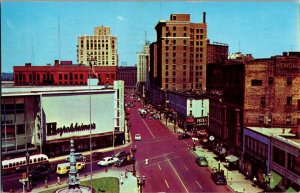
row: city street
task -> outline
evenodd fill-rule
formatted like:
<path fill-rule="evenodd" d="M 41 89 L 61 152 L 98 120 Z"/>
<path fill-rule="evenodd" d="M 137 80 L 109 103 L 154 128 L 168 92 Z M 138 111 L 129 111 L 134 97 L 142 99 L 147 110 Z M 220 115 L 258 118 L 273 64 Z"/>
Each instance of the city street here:
<path fill-rule="evenodd" d="M 142 119 L 137 110 L 138 108 L 142 108 L 142 104 L 136 101 L 135 107 L 130 110 L 131 135 L 132 139 L 137 132 L 142 135 L 142 141 L 133 141 L 133 146 L 136 145 L 137 147 L 136 157 L 137 161 L 136 165 L 137 171 L 137 175 L 142 176 L 146 176 L 145 186 L 143 188 L 143 192 L 233 192 L 228 186 L 217 186 L 210 178 L 210 169 L 206 167 L 200 168 L 195 162 L 195 155 L 188 149 L 189 145 L 192 146 L 192 139 L 178 140 L 177 138 L 178 134 L 171 131 L 159 120 L 149 119 Z M 145 165 L 145 160 L 148 159 L 148 166 Z"/>

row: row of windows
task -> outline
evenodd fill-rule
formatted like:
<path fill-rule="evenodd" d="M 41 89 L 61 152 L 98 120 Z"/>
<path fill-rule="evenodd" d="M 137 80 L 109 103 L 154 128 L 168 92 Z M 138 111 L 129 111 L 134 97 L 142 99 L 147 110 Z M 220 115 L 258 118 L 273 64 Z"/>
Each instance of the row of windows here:
<path fill-rule="evenodd" d="M 245 147 L 249 150 L 256 154 L 256 155 L 260 157 L 267 158 L 268 156 L 268 149 L 266 144 L 262 143 L 255 139 L 248 136 L 246 136 L 245 139 Z"/>
<path fill-rule="evenodd" d="M 273 120 L 272 116 L 268 116 L 267 119 L 266 123 L 265 121 L 265 117 L 264 116 L 260 116 L 258 117 L 259 119 L 259 124 L 265 124 L 265 123 L 270 125 L 271 124 L 274 122 L 274 118 Z M 286 116 L 285 120 L 286 124 L 287 125 L 291 125 L 292 123 L 292 117 L 290 116 Z M 300 120 L 298 117 L 297 119 L 297 125 L 298 125 L 300 124 Z"/>
<path fill-rule="evenodd" d="M 252 79 L 251 82 L 251 86 L 262 86 L 263 81 L 258 79 Z M 286 78 L 286 84 L 288 85 L 292 85 L 292 83 L 293 77 L 289 76 Z M 274 77 L 269 77 L 268 80 L 268 84 L 271 85 L 274 83 Z"/>
<path fill-rule="evenodd" d="M 195 29 L 191 28 L 190 31 L 192 33 L 196 32 L 197 34 L 201 33 L 201 34 L 205 31 L 202 29 Z M 187 26 L 179 27 L 177 26 L 173 26 L 172 29 L 174 31 L 178 29 L 179 28 L 183 28 L 184 31 L 187 31 L 188 27 Z M 166 31 L 169 31 L 171 27 L 167 26 L 166 27 Z M 173 16 L 175 19 L 172 20 L 176 20 L 176 17 L 177 16 Z"/>
<path fill-rule="evenodd" d="M 286 106 L 287 108 L 292 107 L 293 103 L 292 105 L 293 98 L 292 100 L 292 96 L 287 96 L 286 99 Z M 266 97 L 264 96 L 260 98 L 260 107 L 266 107 Z M 297 102 L 297 111 L 300 111 L 300 99 L 298 99 Z"/>

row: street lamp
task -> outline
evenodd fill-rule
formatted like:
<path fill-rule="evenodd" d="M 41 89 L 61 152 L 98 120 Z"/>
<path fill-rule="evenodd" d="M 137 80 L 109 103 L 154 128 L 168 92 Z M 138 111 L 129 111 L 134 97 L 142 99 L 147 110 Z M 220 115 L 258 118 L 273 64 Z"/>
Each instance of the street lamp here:
<path fill-rule="evenodd" d="M 143 175 L 141 180 L 139 176 L 137 176 L 137 181 L 138 189 L 140 190 L 139 193 L 142 193 L 142 187 L 146 186 L 145 185 L 145 183 L 146 177 L 144 176 Z"/>
<path fill-rule="evenodd" d="M 135 154 L 137 150 L 136 145 L 133 149 L 132 144 L 130 150 L 132 155 L 133 161 L 133 172 L 132 170 L 133 176 L 137 176 L 136 175 L 135 162 L 136 164 Z"/>
<path fill-rule="evenodd" d="M 263 180 L 265 188 L 266 189 L 270 186 L 270 182 L 272 177 L 270 173 L 268 175 L 264 174 L 263 175 Z"/>
<path fill-rule="evenodd" d="M 29 184 L 29 168 L 30 154 L 29 155 L 28 150 L 25 155 L 26 159 L 26 164 L 27 170 L 26 174 L 27 180 L 27 190 L 29 190 L 30 189 Z"/>

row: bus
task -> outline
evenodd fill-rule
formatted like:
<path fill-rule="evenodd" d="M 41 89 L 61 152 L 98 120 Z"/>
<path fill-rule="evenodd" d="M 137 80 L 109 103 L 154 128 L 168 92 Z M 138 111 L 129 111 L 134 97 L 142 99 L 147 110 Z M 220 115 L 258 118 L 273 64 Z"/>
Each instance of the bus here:
<path fill-rule="evenodd" d="M 27 167 L 27 163 L 25 155 L 24 157 L 15 158 L 2 161 L 2 174 L 6 175 L 7 174 L 11 174 L 20 171 L 26 171 Z M 50 167 L 49 159 L 47 155 L 43 154 L 38 154 L 34 155 L 30 155 L 29 162 L 28 164 L 29 168 L 33 168 L 39 165 L 45 165 Z"/>

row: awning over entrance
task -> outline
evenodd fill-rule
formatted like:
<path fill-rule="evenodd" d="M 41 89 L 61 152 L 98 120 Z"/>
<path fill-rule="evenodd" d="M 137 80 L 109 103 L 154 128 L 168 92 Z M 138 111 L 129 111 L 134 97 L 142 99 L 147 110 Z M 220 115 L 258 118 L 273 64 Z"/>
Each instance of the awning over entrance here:
<path fill-rule="evenodd" d="M 230 156 L 226 156 L 225 159 L 229 162 L 234 162 L 238 160 L 239 160 L 239 158 L 233 155 L 228 155 Z"/>
<path fill-rule="evenodd" d="M 287 193 L 293 193 L 297 192 L 294 188 L 290 187 L 284 192 Z"/>
<path fill-rule="evenodd" d="M 270 187 L 272 189 L 273 189 L 281 182 L 282 178 L 282 176 L 277 173 L 276 172 L 272 170 L 270 174 L 271 174 Z"/>
<path fill-rule="evenodd" d="M 186 122 L 189 123 L 194 123 L 194 118 L 186 118 Z"/>

